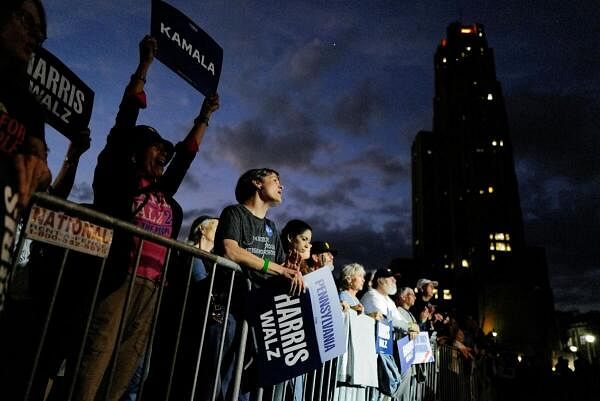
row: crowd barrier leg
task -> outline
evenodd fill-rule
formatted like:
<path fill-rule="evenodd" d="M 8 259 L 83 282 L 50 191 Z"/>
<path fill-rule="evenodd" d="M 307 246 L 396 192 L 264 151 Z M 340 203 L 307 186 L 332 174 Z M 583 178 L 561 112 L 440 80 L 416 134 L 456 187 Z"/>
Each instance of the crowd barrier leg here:
<path fill-rule="evenodd" d="M 49 306 L 46 318 L 44 323 L 39 342 L 35 355 L 31 372 L 26 388 L 24 401 L 28 401 L 29 400 L 41 356 L 45 343 L 48 330 L 53 313 L 64 271 L 69 251 L 67 248 L 64 253 L 56 282 L 54 287 Z M 19 248 L 22 249 L 22 243 L 20 240 Z"/>
<path fill-rule="evenodd" d="M 83 333 L 79 346 L 77 355 L 68 391 L 66 401 L 71 401 L 75 389 L 76 379 L 82 362 L 86 341 L 92 321 L 94 312 L 100 289 L 100 283 L 103 276 L 106 264 L 106 259 L 103 259 L 97 276 L 96 283 L 88 311 Z"/>

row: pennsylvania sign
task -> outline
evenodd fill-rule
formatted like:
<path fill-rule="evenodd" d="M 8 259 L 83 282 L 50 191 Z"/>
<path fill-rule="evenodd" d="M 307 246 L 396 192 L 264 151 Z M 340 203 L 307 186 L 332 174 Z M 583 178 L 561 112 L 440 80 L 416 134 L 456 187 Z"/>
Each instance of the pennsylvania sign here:
<path fill-rule="evenodd" d="M 157 58 L 195 88 L 206 96 L 216 93 L 221 72 L 223 54 L 223 50 L 213 39 L 191 20 L 177 9 L 160 0 L 153 0 L 152 4 L 151 27 L 151 34 L 157 40 L 158 48 Z"/>
<path fill-rule="evenodd" d="M 71 139 L 80 130 L 88 127 L 92 112 L 94 97 L 94 92 L 55 56 L 43 48 L 39 48 L 30 60 L 27 70 L 30 79 L 29 84 L 30 91 L 46 109 L 46 121 L 64 135 Z"/>
<path fill-rule="evenodd" d="M 304 276 L 308 291 L 298 296 L 291 296 L 285 293 L 286 287 L 256 289 L 251 292 L 252 306 L 248 311 L 249 320 L 255 332 L 259 378 L 260 385 L 265 386 L 275 384 L 318 368 L 326 361 L 345 352 L 346 341 L 340 304 L 336 290 L 331 273 L 328 269 L 322 269 Z"/>

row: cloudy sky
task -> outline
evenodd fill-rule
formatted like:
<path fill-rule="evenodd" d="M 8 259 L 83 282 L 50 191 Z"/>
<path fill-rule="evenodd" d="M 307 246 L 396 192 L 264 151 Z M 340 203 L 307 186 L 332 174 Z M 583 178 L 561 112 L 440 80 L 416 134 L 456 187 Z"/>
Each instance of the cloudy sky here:
<path fill-rule="evenodd" d="M 234 203 L 233 189 L 238 176 L 248 168 L 268 166 L 280 171 L 285 188 L 283 204 L 269 213 L 281 229 L 290 218 L 302 218 L 314 227 L 314 239 L 329 239 L 340 251 L 339 263 L 359 261 L 369 268 L 381 267 L 395 257 L 411 257 L 411 213 L 410 146 L 417 132 L 432 126 L 433 54 L 449 23 L 458 20 L 485 24 L 489 44 L 495 51 L 498 80 L 502 83 L 509 116 L 528 243 L 545 246 L 557 308 L 600 309 L 600 302 L 594 295 L 600 288 L 600 156 L 600 9 L 593 0 L 566 2 L 557 0 L 531 1 L 402 1 L 209 1 L 169 0 L 171 4 L 190 17 L 224 48 L 224 62 L 220 85 L 221 109 L 213 116 L 205 141 L 177 197 L 186 212 L 183 233 L 193 218 L 203 213 L 218 214 L 225 205 Z M 96 92 L 91 124 L 93 145 L 82 159 L 71 201 L 90 201 L 94 162 L 112 125 L 122 91 L 137 63 L 137 43 L 150 29 L 150 0 L 46 0 L 50 36 L 45 45 Z M 151 69 L 146 87 L 150 104 L 138 121 L 155 126 L 162 135 L 175 142 L 185 136 L 201 106 L 202 96 L 156 60 Z M 57 173 L 66 145 L 64 137 L 48 128 L 51 169 Z"/>

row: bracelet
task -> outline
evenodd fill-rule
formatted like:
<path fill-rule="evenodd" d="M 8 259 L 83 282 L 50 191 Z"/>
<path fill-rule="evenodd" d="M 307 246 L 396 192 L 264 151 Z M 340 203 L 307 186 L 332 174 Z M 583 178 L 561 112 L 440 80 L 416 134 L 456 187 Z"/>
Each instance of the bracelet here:
<path fill-rule="evenodd" d="M 263 261 L 263 266 L 261 271 L 262 273 L 266 273 L 268 271 L 269 265 L 269 259 L 264 258 Z"/>
<path fill-rule="evenodd" d="M 146 83 L 146 79 L 144 77 L 134 74 L 131 75 L 131 80 L 139 80 L 143 82 L 144 83 Z"/>
<path fill-rule="evenodd" d="M 209 124 L 209 117 L 205 116 L 197 116 L 193 121 L 195 125 L 199 125 L 200 123 L 204 123 L 207 127 Z"/>

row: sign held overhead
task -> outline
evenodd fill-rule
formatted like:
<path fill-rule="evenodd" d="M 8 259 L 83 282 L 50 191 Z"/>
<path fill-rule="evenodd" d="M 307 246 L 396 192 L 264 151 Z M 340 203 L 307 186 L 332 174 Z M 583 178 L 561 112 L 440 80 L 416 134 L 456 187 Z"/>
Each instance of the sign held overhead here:
<path fill-rule="evenodd" d="M 190 19 L 178 10 L 161 0 L 153 0 L 152 4 L 151 27 L 151 34 L 157 41 L 159 51 L 156 57 L 191 85 L 206 96 L 216 93 L 221 72 L 223 54 L 223 50 L 212 38 Z"/>

